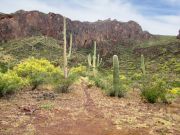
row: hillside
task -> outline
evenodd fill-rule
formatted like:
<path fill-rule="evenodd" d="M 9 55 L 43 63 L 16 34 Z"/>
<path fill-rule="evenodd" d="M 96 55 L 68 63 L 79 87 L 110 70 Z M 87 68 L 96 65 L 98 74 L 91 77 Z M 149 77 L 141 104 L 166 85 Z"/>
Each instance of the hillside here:
<path fill-rule="evenodd" d="M 110 69 L 112 64 L 112 55 L 117 54 L 120 59 L 120 68 L 122 72 L 128 75 L 133 74 L 134 72 L 139 70 L 140 58 L 140 54 L 144 54 L 146 61 L 147 68 L 150 72 L 163 71 L 163 70 L 175 73 L 179 73 L 180 53 L 180 41 L 174 37 L 165 36 L 161 36 L 155 39 L 153 38 L 144 42 L 139 42 L 124 46 L 124 45 L 119 44 L 115 46 L 106 55 L 102 55 L 103 53 L 101 48 L 98 49 L 98 52 L 103 59 L 103 67 Z M 5 43 L 0 44 L 1 52 L 2 56 L 9 58 L 12 63 L 17 63 L 21 60 L 32 56 L 38 58 L 45 58 L 49 60 L 56 65 L 63 66 L 60 64 L 63 60 L 63 52 L 61 44 L 62 43 L 52 38 L 41 36 L 33 36 L 35 37 L 23 38 L 9 41 Z M 73 48 L 73 52 L 72 57 L 70 61 L 70 65 L 73 66 L 80 64 L 87 65 L 87 55 L 92 50 L 83 48 L 79 49 Z"/>
<path fill-rule="evenodd" d="M 35 37 L 24 38 L 13 40 L 11 40 L 6 43 L 4 43 L 0 44 L 0 48 L 1 66 L 5 68 L 4 66 L 8 66 L 9 63 L 10 68 L 17 64 L 18 63 L 22 60 L 27 58 L 30 57 L 40 58 L 44 58 L 50 61 L 55 65 L 58 66 L 63 66 L 59 64 L 62 63 L 63 59 L 63 50 L 60 42 L 52 38 L 41 36 L 33 36 Z M 77 65 L 77 63 L 81 63 L 81 62 L 85 63 L 86 58 L 85 54 L 82 50 L 80 54 L 77 49 L 76 52 L 73 48 L 72 58 L 71 56 L 70 62 L 71 60 L 70 65 Z"/>

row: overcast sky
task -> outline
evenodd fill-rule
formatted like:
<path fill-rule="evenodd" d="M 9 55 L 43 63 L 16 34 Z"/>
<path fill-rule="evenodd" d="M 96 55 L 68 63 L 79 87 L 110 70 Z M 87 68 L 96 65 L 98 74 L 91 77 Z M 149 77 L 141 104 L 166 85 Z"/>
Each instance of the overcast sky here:
<path fill-rule="evenodd" d="M 178 31 L 180 28 L 180 0 L 0 0 L 0 12 L 7 13 L 11 13 L 21 9 L 29 11 L 30 10 L 38 10 L 46 13 L 51 12 L 58 13 L 68 17 L 73 20 L 90 21 L 94 21 L 101 20 L 109 18 L 114 19 L 125 22 L 131 20 L 138 22 L 142 26 L 143 30 L 146 30 L 153 34 L 172 35 L 177 35 Z"/>

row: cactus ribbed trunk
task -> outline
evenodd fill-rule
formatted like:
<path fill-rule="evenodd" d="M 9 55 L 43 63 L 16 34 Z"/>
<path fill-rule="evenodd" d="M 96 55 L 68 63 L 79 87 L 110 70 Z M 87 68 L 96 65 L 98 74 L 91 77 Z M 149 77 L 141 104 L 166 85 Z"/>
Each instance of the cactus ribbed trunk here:
<path fill-rule="evenodd" d="M 93 73 L 95 77 L 96 74 L 96 41 L 94 41 L 94 48 L 93 61 Z"/>
<path fill-rule="evenodd" d="M 120 89 L 119 91 L 120 88 L 119 85 L 120 85 L 119 82 L 120 84 L 119 71 L 119 62 L 118 57 L 119 56 L 115 55 L 113 57 L 113 91 L 115 92 L 115 96 L 118 96 L 119 94 Z"/>
<path fill-rule="evenodd" d="M 64 16 L 64 28 L 63 32 L 64 38 L 64 50 L 63 54 L 64 60 L 64 76 L 66 79 L 68 75 L 67 66 L 67 60 L 66 47 L 67 47 L 66 42 L 66 19 Z"/>
<path fill-rule="evenodd" d="M 145 67 L 144 56 L 145 55 L 141 54 L 141 69 L 144 76 L 146 74 Z"/>
<path fill-rule="evenodd" d="M 88 63 L 89 67 L 92 67 L 92 63 L 91 65 L 92 59 L 91 58 L 91 54 L 89 54 L 88 57 Z"/>

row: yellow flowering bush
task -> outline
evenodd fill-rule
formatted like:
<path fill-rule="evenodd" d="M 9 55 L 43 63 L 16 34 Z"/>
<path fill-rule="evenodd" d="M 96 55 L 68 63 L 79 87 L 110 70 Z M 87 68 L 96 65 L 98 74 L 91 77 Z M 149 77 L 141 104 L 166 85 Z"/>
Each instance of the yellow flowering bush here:
<path fill-rule="evenodd" d="M 124 75 L 120 75 L 120 80 L 126 80 L 127 79 Z"/>
<path fill-rule="evenodd" d="M 86 72 L 86 67 L 84 66 L 79 66 L 77 67 L 72 67 L 70 70 L 70 74 L 84 74 L 82 73 Z"/>
<path fill-rule="evenodd" d="M 175 95 L 180 95 L 180 87 L 175 87 L 177 88 L 173 88 L 169 90 L 169 93 Z"/>
<path fill-rule="evenodd" d="M 21 77 L 26 78 L 29 80 L 31 85 L 33 85 L 33 89 L 34 89 L 39 85 L 43 83 L 51 83 L 57 81 L 61 76 L 62 78 L 62 71 L 60 71 L 60 68 L 57 68 L 53 65 L 47 60 L 45 59 L 41 59 L 29 58 L 27 59 L 16 66 L 15 66 L 13 70 Z"/>
<path fill-rule="evenodd" d="M 18 74 L 12 71 L 8 71 L 7 73 L 0 73 L 0 96 L 4 96 L 4 95 L 13 93 L 17 91 L 18 90 L 19 90 L 24 86 L 28 84 L 28 81 L 24 79 L 23 79 L 17 75 Z"/>

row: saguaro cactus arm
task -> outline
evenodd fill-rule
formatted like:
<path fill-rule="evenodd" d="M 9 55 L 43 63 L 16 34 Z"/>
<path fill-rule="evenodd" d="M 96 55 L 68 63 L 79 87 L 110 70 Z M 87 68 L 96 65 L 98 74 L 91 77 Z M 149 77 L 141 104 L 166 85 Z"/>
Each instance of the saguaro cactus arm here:
<path fill-rule="evenodd" d="M 89 54 L 88 57 L 88 63 L 89 67 L 92 67 L 92 63 L 91 65 L 92 59 L 91 58 L 91 54 Z"/>
<path fill-rule="evenodd" d="M 70 42 L 69 51 L 68 58 L 72 57 L 71 56 L 72 50 L 72 33 L 70 33 Z"/>
<path fill-rule="evenodd" d="M 144 76 L 146 74 L 145 67 L 144 56 L 145 55 L 141 54 L 141 70 Z"/>
<path fill-rule="evenodd" d="M 101 59 L 99 54 L 98 53 L 97 62 L 97 67 L 99 67 L 100 66 L 102 62 L 102 57 Z"/>
<path fill-rule="evenodd" d="M 94 48 L 93 61 L 93 68 L 97 67 L 96 66 L 96 41 L 94 41 Z"/>
<path fill-rule="evenodd" d="M 89 67 L 93 68 L 94 77 L 96 75 L 96 71 L 97 69 L 95 68 L 99 67 L 102 61 L 102 58 L 100 59 L 99 53 L 97 57 L 96 56 L 96 41 L 94 41 L 94 45 L 93 56 L 91 57 L 90 53 L 88 56 L 88 63 Z"/>

